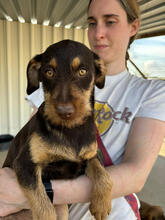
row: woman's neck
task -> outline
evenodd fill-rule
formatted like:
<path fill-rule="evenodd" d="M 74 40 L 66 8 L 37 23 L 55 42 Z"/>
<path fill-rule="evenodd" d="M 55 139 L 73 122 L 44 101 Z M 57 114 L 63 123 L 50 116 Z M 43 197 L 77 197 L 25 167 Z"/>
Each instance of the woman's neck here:
<path fill-rule="evenodd" d="M 113 62 L 106 64 L 107 72 L 106 76 L 107 75 L 116 75 L 122 72 L 126 69 L 126 65 L 125 60 L 124 61 L 118 62 Z"/>

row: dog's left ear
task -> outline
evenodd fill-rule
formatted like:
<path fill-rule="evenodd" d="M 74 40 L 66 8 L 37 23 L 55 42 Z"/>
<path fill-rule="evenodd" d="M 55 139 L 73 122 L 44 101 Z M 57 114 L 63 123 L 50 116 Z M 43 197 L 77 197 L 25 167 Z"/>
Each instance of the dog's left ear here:
<path fill-rule="evenodd" d="M 105 81 L 105 76 L 107 71 L 103 60 L 100 58 L 94 53 L 93 54 L 94 58 L 95 72 L 95 84 L 99 89 L 100 87 L 100 89 L 104 87 Z"/>

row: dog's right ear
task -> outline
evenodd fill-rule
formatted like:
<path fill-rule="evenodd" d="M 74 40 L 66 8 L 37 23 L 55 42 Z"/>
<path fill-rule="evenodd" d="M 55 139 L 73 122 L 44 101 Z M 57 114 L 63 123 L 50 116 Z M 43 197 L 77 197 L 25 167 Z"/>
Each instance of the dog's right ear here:
<path fill-rule="evenodd" d="M 42 54 L 38 55 L 37 55 L 29 61 L 27 68 L 27 94 L 29 95 L 39 88 L 39 70 L 41 66 L 41 64 Z"/>

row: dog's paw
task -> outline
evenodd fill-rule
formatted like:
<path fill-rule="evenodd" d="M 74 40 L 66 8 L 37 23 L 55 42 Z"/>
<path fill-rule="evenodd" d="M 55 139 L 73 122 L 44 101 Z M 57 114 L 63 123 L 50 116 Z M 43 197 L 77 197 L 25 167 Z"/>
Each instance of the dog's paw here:
<path fill-rule="evenodd" d="M 110 214 L 111 208 L 111 201 L 112 200 L 105 198 L 99 201 L 97 199 L 97 203 L 95 202 L 94 204 L 92 201 L 89 208 L 91 213 L 95 218 L 97 220 L 105 220 L 108 215 Z"/>
<path fill-rule="evenodd" d="M 91 203 L 89 208 L 91 213 L 95 218 L 97 220 L 105 220 L 108 215 L 110 214 L 111 208 L 111 187 L 106 188 L 106 191 L 105 188 L 101 191 L 100 190 L 101 186 L 100 188 L 99 186 L 99 191 L 96 189 L 95 188 L 93 195 L 92 193 Z"/>

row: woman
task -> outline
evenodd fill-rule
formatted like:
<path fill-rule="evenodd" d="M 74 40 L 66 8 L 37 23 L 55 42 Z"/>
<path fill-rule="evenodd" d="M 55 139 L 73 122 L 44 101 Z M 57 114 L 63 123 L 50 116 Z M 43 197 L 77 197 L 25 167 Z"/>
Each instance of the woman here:
<path fill-rule="evenodd" d="M 126 56 L 128 47 L 133 40 L 139 28 L 139 11 L 135 0 L 93 0 L 89 2 L 88 15 L 88 36 L 91 49 L 103 59 L 107 67 L 107 73 L 105 86 L 103 90 L 96 89 L 96 123 L 107 152 L 111 158 L 114 165 L 106 167 L 110 174 L 114 184 L 112 191 L 112 209 L 111 214 L 105 219 L 126 220 L 130 220 L 139 219 L 138 208 L 138 200 L 136 196 L 128 197 L 129 194 L 139 192 L 142 188 L 150 172 L 159 152 L 165 133 L 165 86 L 163 81 L 152 81 L 146 80 L 130 75 L 126 68 Z M 84 203 L 86 204 L 78 204 L 70 206 L 70 220 L 90 220 L 91 218 L 88 208 L 88 203 L 85 203 L 90 201 L 90 195 L 92 188 L 92 184 L 86 176 L 81 176 L 75 180 L 59 181 L 51 181 L 54 193 L 54 204 L 77 203 Z M 10 170 L 4 169 L 0 171 L 0 208 L 0 215 L 8 214 L 28 207 L 27 202 L 16 182 L 14 173 Z M 127 202 L 130 197 L 134 202 L 134 211 Z M 11 192 L 6 192 L 9 187 Z M 9 195 L 11 193 L 16 195 Z"/>

